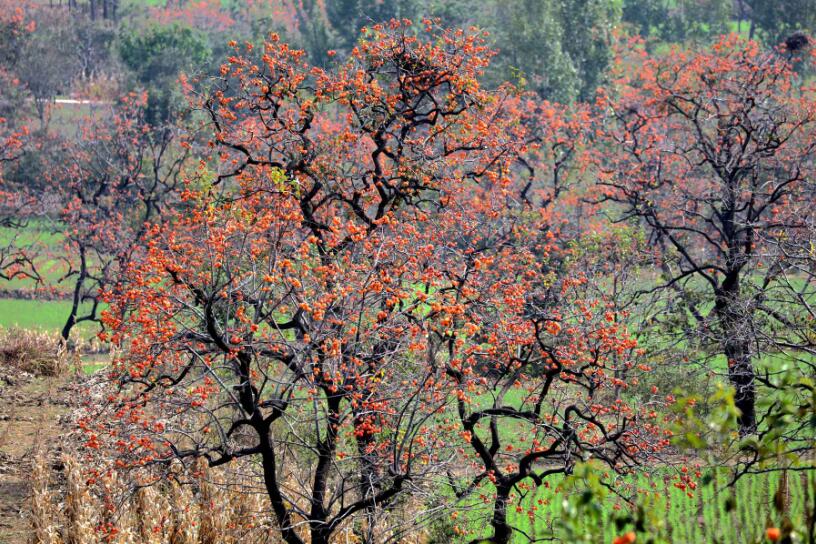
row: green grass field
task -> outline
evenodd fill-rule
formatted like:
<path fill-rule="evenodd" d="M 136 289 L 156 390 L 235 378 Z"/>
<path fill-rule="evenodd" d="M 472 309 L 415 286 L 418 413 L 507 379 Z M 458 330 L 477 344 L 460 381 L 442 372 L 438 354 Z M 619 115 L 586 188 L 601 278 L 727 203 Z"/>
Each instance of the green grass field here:
<path fill-rule="evenodd" d="M 73 286 L 70 281 L 60 282 L 66 271 L 65 264 L 60 257 L 64 252 L 62 235 L 55 234 L 54 226 L 42 221 L 34 221 L 22 233 L 0 227 L 0 245 L 14 244 L 20 246 L 35 244 L 40 246 L 41 256 L 36 261 L 37 272 L 41 275 L 43 283 L 39 285 L 29 277 L 17 277 L 0 283 L 6 298 L 0 298 L 0 327 L 16 327 L 45 330 L 51 332 L 60 332 L 70 312 L 71 303 L 69 296 Z M 92 323 L 79 323 L 72 332 L 72 337 L 86 339 L 95 334 L 98 328 Z M 44 286 L 59 295 L 59 299 L 55 300 L 27 298 Z M 84 315 L 91 304 L 84 304 L 80 310 L 80 315 Z M 25 296 L 17 296 L 19 292 Z"/>
<path fill-rule="evenodd" d="M 655 525 L 646 527 L 648 534 L 657 535 L 665 542 L 692 544 L 716 543 L 725 544 L 745 544 L 763 541 L 766 527 L 779 525 L 780 517 L 773 508 L 773 497 L 780 484 L 781 473 L 772 473 L 742 477 L 733 488 L 728 486 L 728 472 L 720 469 L 710 484 L 700 486 L 692 497 L 673 486 L 673 480 L 657 471 L 631 478 L 629 482 L 641 490 L 640 499 L 650 505 L 650 517 Z M 554 491 L 560 479 L 551 478 L 551 489 L 541 488 L 521 501 L 521 513 L 511 507 L 509 515 L 512 525 L 526 533 L 534 541 L 564 538 L 558 525 L 565 493 Z M 602 506 L 601 520 L 594 519 L 585 528 L 587 534 L 602 536 L 601 542 L 609 543 L 620 533 L 612 520 L 617 508 L 622 506 L 620 501 L 608 500 Z M 790 518 L 802 520 L 805 513 L 806 495 L 809 486 L 805 476 L 798 473 L 788 475 L 788 505 Z M 474 508 L 466 515 L 464 527 L 469 533 L 455 542 L 466 542 L 475 538 L 489 536 L 490 532 L 485 526 L 490 514 L 482 508 Z M 527 537 L 518 532 L 513 542 L 520 544 L 529 542 Z M 730 511 L 727 507 L 729 499 L 734 506 Z M 531 509 L 535 515 L 529 517 Z"/>
<path fill-rule="evenodd" d="M 44 285 L 57 291 L 66 294 L 70 292 L 71 286 L 70 282 L 60 282 L 66 272 L 66 265 L 61 257 L 65 254 L 62 235 L 54 233 L 55 227 L 43 220 L 30 223 L 26 229 L 19 232 L 8 228 L 0 228 L 0 247 L 11 245 L 20 248 L 34 246 L 36 255 L 35 264 L 37 272 L 41 277 Z M 9 280 L 0 282 L 0 286 L 5 292 L 20 291 L 32 291 L 38 287 L 37 283 L 28 277 L 19 276 Z"/>
<path fill-rule="evenodd" d="M 0 327 L 16 327 L 32 329 L 40 329 L 52 332 L 59 332 L 64 324 L 70 310 L 71 302 L 67 300 L 40 300 L 0 298 Z M 92 336 L 96 330 L 96 325 L 92 323 L 79 323 L 72 332 L 72 336 L 86 338 Z"/>

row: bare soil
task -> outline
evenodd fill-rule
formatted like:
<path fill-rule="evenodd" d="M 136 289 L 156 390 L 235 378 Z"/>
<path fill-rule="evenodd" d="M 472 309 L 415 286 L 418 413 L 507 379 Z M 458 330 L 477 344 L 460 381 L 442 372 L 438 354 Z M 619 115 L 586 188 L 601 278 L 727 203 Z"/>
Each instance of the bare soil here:
<path fill-rule="evenodd" d="M 76 402 L 73 376 L 47 377 L 36 377 L 17 371 L 10 372 L 0 369 L 0 544 L 23 544 L 28 541 L 29 525 L 25 516 L 30 494 L 29 476 L 35 452 L 43 447 L 58 469 L 62 439 L 67 433 L 62 419 Z"/>

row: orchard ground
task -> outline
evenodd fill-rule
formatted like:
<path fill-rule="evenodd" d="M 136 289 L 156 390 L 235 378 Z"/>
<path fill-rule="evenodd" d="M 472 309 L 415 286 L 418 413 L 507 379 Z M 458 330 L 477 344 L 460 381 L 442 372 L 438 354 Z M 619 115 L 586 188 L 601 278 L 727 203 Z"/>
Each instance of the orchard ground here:
<path fill-rule="evenodd" d="M 30 523 L 26 515 L 30 492 L 30 474 L 35 452 L 40 448 L 46 448 L 56 474 L 59 470 L 58 458 L 65 430 L 60 420 L 77 400 L 71 385 L 73 378 L 69 375 L 50 377 L 29 377 L 17 375 L 12 378 L 3 373 L 0 379 L 0 541 L 4 544 L 22 544 L 29 541 Z"/>
<path fill-rule="evenodd" d="M 59 459 L 66 430 L 63 418 L 77 403 L 77 384 L 89 374 L 102 369 L 105 364 L 104 356 L 86 357 L 80 369 L 73 368 L 63 375 L 54 377 L 8 376 L 0 380 L 0 541 L 4 544 L 24 544 L 29 534 L 29 522 L 26 516 L 30 490 L 29 472 L 36 451 L 44 447 L 54 472 L 53 481 L 60 491 L 62 466 Z M 659 466 L 644 467 L 638 475 L 624 478 L 620 489 L 638 488 L 642 502 L 649 506 L 648 520 L 668 542 L 741 544 L 765 541 L 765 527 L 772 522 L 774 496 L 781 483 L 779 472 L 745 477 L 732 487 L 728 485 L 730 473 L 722 468 L 701 479 L 701 485 L 693 492 L 676 487 L 676 472 Z M 581 500 L 575 493 L 561 490 L 562 478 L 550 477 L 547 486 L 531 491 L 521 502 L 521 509 L 511 511 L 512 524 L 534 539 L 546 539 L 558 534 L 564 499 Z M 465 542 L 484 535 L 480 520 L 488 513 L 476 498 L 464 504 L 457 520 L 442 520 L 430 531 L 438 537 L 448 534 L 451 542 Z M 585 505 L 583 522 L 587 530 L 602 528 L 605 542 L 611 542 L 618 533 L 613 517 L 626 508 L 622 500 L 609 493 L 602 504 Z M 805 474 L 794 473 L 788 476 L 786 499 L 792 519 L 803 518 L 808 490 L 812 485 Z M 454 537 L 451 533 L 454 524 L 467 532 L 466 536 Z M 514 542 L 528 542 L 525 537 L 519 535 Z"/>

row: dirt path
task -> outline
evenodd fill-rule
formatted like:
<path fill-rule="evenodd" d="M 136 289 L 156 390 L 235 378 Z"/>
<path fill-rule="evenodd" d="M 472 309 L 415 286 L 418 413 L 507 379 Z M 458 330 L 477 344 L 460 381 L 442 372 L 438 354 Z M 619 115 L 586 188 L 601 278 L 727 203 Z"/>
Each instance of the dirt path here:
<path fill-rule="evenodd" d="M 27 542 L 30 528 L 24 516 L 30 491 L 29 476 L 34 452 L 43 447 L 48 449 L 51 457 L 57 458 L 62 431 L 59 418 L 67 413 L 71 404 L 70 377 L 32 377 L 17 373 L 10 376 L 0 376 L 0 544 L 23 544 Z"/>

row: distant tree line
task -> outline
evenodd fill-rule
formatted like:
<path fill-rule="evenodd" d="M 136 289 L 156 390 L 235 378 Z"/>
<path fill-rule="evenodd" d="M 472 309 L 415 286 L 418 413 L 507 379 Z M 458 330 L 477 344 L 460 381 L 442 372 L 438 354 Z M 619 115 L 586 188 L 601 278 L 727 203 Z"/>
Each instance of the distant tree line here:
<path fill-rule="evenodd" d="M 212 72 L 214 59 L 222 59 L 227 40 L 258 42 L 275 30 L 290 43 L 304 49 L 313 65 L 325 66 L 335 61 L 328 52 L 344 59 L 356 45 L 362 28 L 391 19 L 435 17 L 442 27 L 477 27 L 488 32 L 488 42 L 498 53 L 483 78 L 492 85 L 508 80 L 545 98 L 565 102 L 590 100 L 603 80 L 611 58 L 616 32 L 638 33 L 647 39 L 648 48 L 661 43 L 704 42 L 734 31 L 773 47 L 797 32 L 808 35 L 816 20 L 816 0 L 791 0 L 783 2 L 760 0 L 625 0 L 621 3 L 602 0 L 259 0 L 240 2 L 167 0 L 150 5 L 132 0 L 50 0 L 47 6 L 27 5 L 38 27 L 19 53 L 25 60 L 17 66 L 32 73 L 22 80 L 41 106 L 79 80 L 115 73 L 126 87 L 152 90 L 150 119 L 167 116 L 178 93 L 172 90 L 178 73 Z"/>

